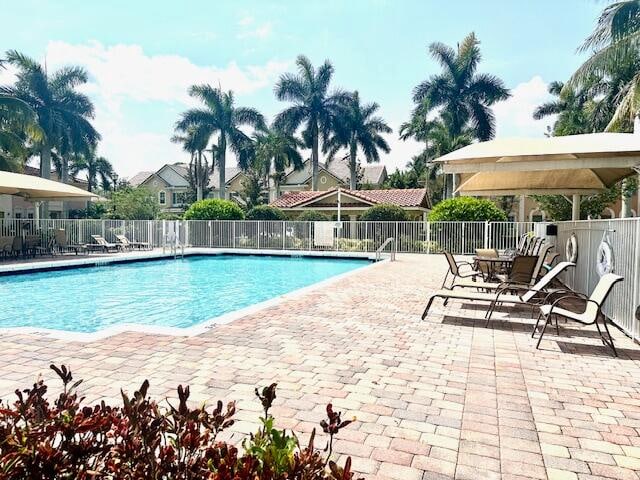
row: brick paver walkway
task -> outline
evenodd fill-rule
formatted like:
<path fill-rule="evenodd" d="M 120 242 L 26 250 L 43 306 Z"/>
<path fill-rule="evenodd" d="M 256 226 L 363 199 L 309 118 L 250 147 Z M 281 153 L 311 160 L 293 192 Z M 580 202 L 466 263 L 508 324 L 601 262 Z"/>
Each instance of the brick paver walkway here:
<path fill-rule="evenodd" d="M 172 396 L 177 383 L 190 383 L 195 400 L 238 400 L 236 432 L 256 431 L 260 407 L 253 399 L 253 386 L 279 383 L 276 416 L 281 425 L 307 434 L 323 416 L 328 401 L 359 421 L 342 432 L 336 445 L 338 455 L 352 455 L 356 468 L 370 479 L 502 478 L 507 479 L 640 479 L 640 347 L 619 333 L 615 334 L 621 357 L 615 360 L 594 336 L 595 328 L 563 327 L 559 339 L 552 330 L 538 352 L 530 336 L 531 318 L 502 314 L 485 329 L 481 311 L 457 302 L 445 307 L 438 301 L 428 321 L 419 321 L 427 294 L 440 283 L 445 267 L 440 256 L 399 256 L 397 262 L 373 266 L 321 289 L 215 329 L 198 337 L 184 338 L 127 333 L 83 345 L 36 335 L 3 335 L 0 339 L 0 396 L 7 399 L 14 389 L 30 384 L 39 372 L 54 380 L 48 369 L 49 362 L 70 364 L 77 378 L 85 378 L 82 390 L 90 401 L 106 397 L 117 397 L 120 387 L 131 390 L 149 377 L 152 395 Z"/>

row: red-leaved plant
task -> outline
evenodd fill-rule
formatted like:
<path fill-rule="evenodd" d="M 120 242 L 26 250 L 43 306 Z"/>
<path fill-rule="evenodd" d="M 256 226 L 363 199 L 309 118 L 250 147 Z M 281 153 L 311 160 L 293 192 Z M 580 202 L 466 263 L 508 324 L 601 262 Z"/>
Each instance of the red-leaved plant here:
<path fill-rule="evenodd" d="M 189 387 L 178 386 L 178 404 L 163 409 L 147 395 L 149 384 L 147 380 L 131 397 L 122 391 L 123 406 L 110 406 L 104 402 L 90 407 L 82 405 L 84 398 L 78 396 L 77 389 L 82 380 L 74 382 L 69 368 L 51 365 L 63 382 L 63 391 L 51 405 L 46 397 L 47 387 L 41 379 L 29 389 L 16 391 L 17 400 L 12 404 L 0 402 L 0 479 L 158 479 L 276 480 L 352 480 L 351 459 L 347 459 L 343 468 L 330 460 L 334 436 L 351 421 L 342 421 L 331 405 L 327 406 L 328 419 L 320 424 L 329 437 L 326 457 L 314 447 L 315 429 L 311 434 L 308 446 L 301 447 L 295 435 L 274 428 L 274 420 L 269 411 L 276 397 L 276 383 L 255 392 L 264 408 L 263 427 L 244 441 L 242 451 L 235 446 L 216 439 L 219 433 L 234 423 L 235 404 L 231 402 L 225 406 L 219 400 L 212 409 L 204 406 L 193 408 L 188 405 Z"/>

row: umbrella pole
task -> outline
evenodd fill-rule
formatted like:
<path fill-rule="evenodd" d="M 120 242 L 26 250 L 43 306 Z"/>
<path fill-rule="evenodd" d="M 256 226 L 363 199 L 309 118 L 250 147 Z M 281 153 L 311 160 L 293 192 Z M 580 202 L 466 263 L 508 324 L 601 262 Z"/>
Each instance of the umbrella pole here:
<path fill-rule="evenodd" d="M 575 221 L 580 220 L 580 195 L 578 194 L 574 194 L 572 198 L 572 220 Z"/>

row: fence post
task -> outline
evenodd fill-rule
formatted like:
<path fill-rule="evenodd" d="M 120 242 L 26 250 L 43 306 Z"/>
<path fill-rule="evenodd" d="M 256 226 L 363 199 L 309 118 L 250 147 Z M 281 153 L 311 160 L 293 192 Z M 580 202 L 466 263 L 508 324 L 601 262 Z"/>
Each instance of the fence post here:
<path fill-rule="evenodd" d="M 397 220 L 395 223 L 395 235 L 394 244 L 396 254 L 397 252 L 397 247 L 399 239 L 398 235 L 399 231 L 399 226 Z"/>
<path fill-rule="evenodd" d="M 102 220 L 101 223 L 101 235 L 104 239 L 105 237 L 105 220 Z"/>
<path fill-rule="evenodd" d="M 235 248 L 236 248 L 236 239 L 235 230 L 236 220 L 232 221 L 232 247 Z"/>
<path fill-rule="evenodd" d="M 426 238 L 427 254 L 431 254 L 431 222 L 427 221 L 429 222 L 426 222 Z"/>
<path fill-rule="evenodd" d="M 489 244 L 489 231 L 491 227 L 491 225 L 489 221 L 485 221 L 484 232 L 484 248 L 486 249 L 491 248 Z"/>
<path fill-rule="evenodd" d="M 282 250 L 285 250 L 286 248 L 286 223 L 283 219 L 282 224 Z"/>

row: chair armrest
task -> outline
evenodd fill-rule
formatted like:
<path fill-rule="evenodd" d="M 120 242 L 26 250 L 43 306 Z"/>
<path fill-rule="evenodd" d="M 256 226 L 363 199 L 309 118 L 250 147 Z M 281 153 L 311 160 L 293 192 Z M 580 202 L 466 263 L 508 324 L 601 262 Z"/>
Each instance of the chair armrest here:
<path fill-rule="evenodd" d="M 552 314 L 554 309 L 561 301 L 569 299 L 579 299 L 585 301 L 585 303 L 592 303 L 596 305 L 599 311 L 601 306 L 597 301 L 591 299 L 585 295 L 580 293 L 571 291 L 571 293 L 566 295 L 562 296 L 554 301 L 551 305 L 549 313 Z"/>

